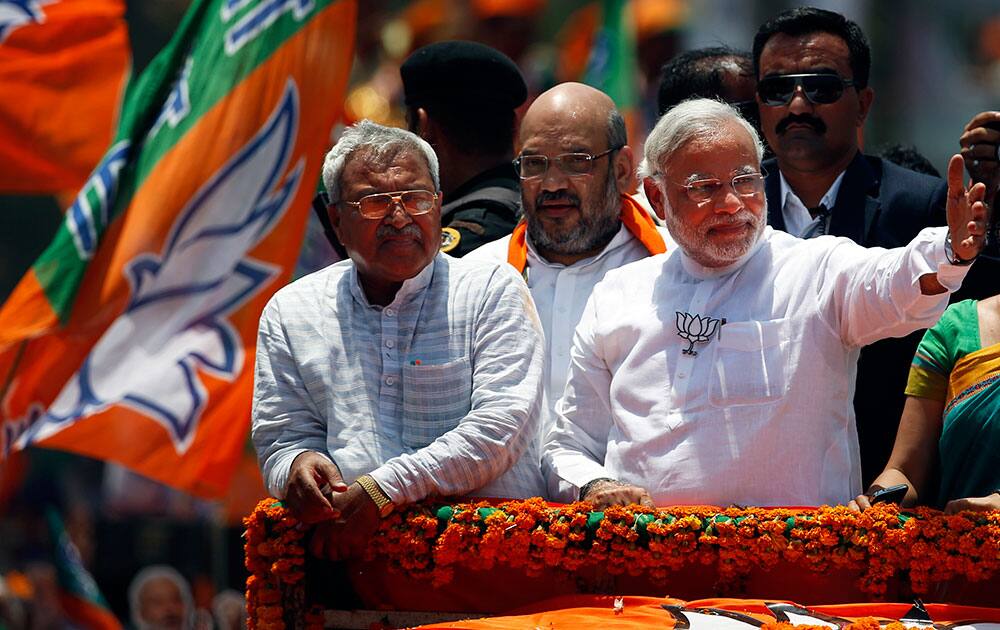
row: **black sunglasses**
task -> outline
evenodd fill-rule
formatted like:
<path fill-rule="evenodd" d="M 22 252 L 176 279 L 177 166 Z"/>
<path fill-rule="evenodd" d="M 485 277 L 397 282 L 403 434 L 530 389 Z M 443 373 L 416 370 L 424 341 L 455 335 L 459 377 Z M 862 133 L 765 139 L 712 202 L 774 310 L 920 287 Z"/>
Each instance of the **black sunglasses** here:
<path fill-rule="evenodd" d="M 854 82 L 834 74 L 824 74 L 811 73 L 807 74 L 797 74 L 770 76 L 760 80 L 757 85 L 757 93 L 764 104 L 770 106 L 782 106 L 790 103 L 797 88 L 801 87 L 808 100 L 815 104 L 828 104 L 833 103 L 840 99 L 846 87 L 855 86 Z"/>

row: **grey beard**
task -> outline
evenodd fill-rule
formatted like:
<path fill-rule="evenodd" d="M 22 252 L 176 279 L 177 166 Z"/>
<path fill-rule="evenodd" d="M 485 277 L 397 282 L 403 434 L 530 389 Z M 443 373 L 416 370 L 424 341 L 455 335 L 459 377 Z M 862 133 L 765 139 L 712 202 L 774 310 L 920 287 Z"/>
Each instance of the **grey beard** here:
<path fill-rule="evenodd" d="M 616 180 L 610 170 L 604 196 L 594 214 L 589 216 L 581 210 L 580 220 L 575 227 L 566 232 L 552 236 L 545 232 L 540 221 L 527 220 L 528 234 L 533 245 L 540 250 L 562 255 L 574 255 L 601 249 L 611 241 L 620 229 L 620 203 Z"/>
<path fill-rule="evenodd" d="M 736 215 L 737 218 L 750 220 L 754 227 L 754 231 L 742 241 L 725 245 L 716 245 L 708 241 L 700 230 L 689 226 L 667 206 L 665 214 L 667 228 L 677 245 L 694 261 L 706 267 L 715 268 L 731 265 L 748 253 L 760 238 L 766 225 L 765 219 L 754 215 L 747 210 L 742 211 Z"/>

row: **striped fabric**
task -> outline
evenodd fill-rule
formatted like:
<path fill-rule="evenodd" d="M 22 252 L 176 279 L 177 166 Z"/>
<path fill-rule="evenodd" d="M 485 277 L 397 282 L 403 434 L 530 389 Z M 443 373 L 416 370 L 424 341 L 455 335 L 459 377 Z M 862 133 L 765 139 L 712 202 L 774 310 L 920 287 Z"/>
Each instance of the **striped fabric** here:
<path fill-rule="evenodd" d="M 538 465 L 538 412 L 541 394 L 544 345 L 539 321 L 524 283 L 509 266 L 493 262 L 462 260 L 438 255 L 434 263 L 403 284 L 392 303 L 384 308 L 370 305 L 359 286 L 355 264 L 347 260 L 305 277 L 277 292 L 261 317 L 252 417 L 253 439 L 270 493 L 282 498 L 292 460 L 306 449 L 330 454 L 348 483 L 369 472 L 395 503 L 414 502 L 431 495 L 474 495 L 517 498 L 540 495 L 543 487 Z"/>
<path fill-rule="evenodd" d="M 977 304 L 976 300 L 965 300 L 949 306 L 936 325 L 926 331 L 913 358 L 905 391 L 907 395 L 948 402 L 951 397 L 948 391 L 950 374 L 957 361 L 966 355 L 980 349 Z"/>

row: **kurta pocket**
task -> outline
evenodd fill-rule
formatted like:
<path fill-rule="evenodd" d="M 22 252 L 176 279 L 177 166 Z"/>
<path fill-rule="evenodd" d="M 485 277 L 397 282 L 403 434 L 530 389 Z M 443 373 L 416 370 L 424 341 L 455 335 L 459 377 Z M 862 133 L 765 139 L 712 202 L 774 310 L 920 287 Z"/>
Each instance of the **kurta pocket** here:
<path fill-rule="evenodd" d="M 787 350 L 791 335 L 791 324 L 787 318 L 778 320 L 737 322 L 724 324 L 714 346 L 712 379 L 709 398 L 712 405 L 719 407 L 762 404 L 772 402 L 784 396 L 788 389 L 787 366 Z"/>
<path fill-rule="evenodd" d="M 403 424 L 402 439 L 405 445 L 416 448 L 428 445 L 441 435 L 457 426 L 460 420 L 466 416 L 471 408 L 472 369 L 469 360 L 464 358 L 438 365 L 403 365 Z"/>

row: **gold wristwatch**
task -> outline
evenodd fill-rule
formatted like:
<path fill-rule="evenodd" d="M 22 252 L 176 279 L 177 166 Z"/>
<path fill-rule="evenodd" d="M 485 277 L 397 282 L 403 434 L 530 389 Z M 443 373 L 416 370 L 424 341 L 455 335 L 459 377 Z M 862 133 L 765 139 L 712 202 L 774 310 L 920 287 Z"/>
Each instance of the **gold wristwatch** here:
<path fill-rule="evenodd" d="M 365 491 L 375 504 L 380 517 L 384 518 L 393 512 L 395 505 L 371 476 L 366 474 L 359 477 L 356 481 Z"/>

